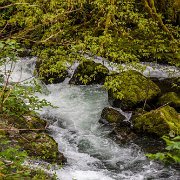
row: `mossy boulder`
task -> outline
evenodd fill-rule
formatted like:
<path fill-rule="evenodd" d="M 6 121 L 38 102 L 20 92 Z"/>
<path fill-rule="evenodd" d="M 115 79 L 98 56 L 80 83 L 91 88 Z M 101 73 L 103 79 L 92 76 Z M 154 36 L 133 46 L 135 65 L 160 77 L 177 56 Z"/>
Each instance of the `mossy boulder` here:
<path fill-rule="evenodd" d="M 151 111 L 136 117 L 132 118 L 133 124 L 133 126 L 136 132 L 143 133 L 152 134 L 161 137 L 161 136 L 169 134 L 171 132 L 176 133 L 174 134 L 179 134 L 180 128 L 180 116 L 176 111 L 176 110 L 168 105 L 165 106 Z"/>
<path fill-rule="evenodd" d="M 144 105 L 144 101 L 148 107 L 148 103 L 151 103 L 158 96 L 160 92 L 160 88 L 152 81 L 148 78 L 147 78 L 140 73 L 134 70 L 130 70 L 128 71 L 123 72 L 120 74 L 107 77 L 105 85 L 109 89 L 108 93 L 108 97 L 109 101 L 112 106 L 121 108 L 123 110 L 133 110 Z"/>
<path fill-rule="evenodd" d="M 37 157 L 48 162 L 53 163 L 61 164 L 66 162 L 66 160 L 63 155 L 63 154 L 58 151 L 58 146 L 54 139 L 47 134 L 43 133 L 30 132 L 28 133 L 24 133 L 20 135 L 17 139 L 20 145 L 22 145 L 23 149 L 25 149 L 31 157 L 32 156 Z"/>
<path fill-rule="evenodd" d="M 117 110 L 113 108 L 107 107 L 105 107 L 102 112 L 101 115 L 100 123 L 101 122 L 114 123 L 118 124 L 116 123 L 121 123 L 122 121 L 126 119 L 127 118 L 123 115 Z"/>
<path fill-rule="evenodd" d="M 39 60 L 36 62 L 34 74 L 36 75 L 37 74 L 40 79 L 46 84 L 55 84 L 63 82 L 68 76 L 68 72 L 62 65 L 62 68 L 59 68 L 60 66 L 56 64 L 49 64 L 46 62 L 41 61 L 43 60 Z"/>
<path fill-rule="evenodd" d="M 85 61 L 79 64 L 79 65 L 75 71 L 72 78 L 71 79 L 69 83 L 71 84 L 80 85 L 99 84 L 103 84 L 105 80 L 105 77 L 108 75 L 109 71 L 105 66 L 99 63 L 95 63 L 95 62 L 88 60 L 90 61 Z"/>
<path fill-rule="evenodd" d="M 162 106 L 163 105 L 167 104 L 167 103 L 172 107 L 173 107 L 178 111 L 180 111 L 180 96 L 179 96 L 174 92 L 169 92 L 165 94 L 159 98 L 158 105 Z"/>

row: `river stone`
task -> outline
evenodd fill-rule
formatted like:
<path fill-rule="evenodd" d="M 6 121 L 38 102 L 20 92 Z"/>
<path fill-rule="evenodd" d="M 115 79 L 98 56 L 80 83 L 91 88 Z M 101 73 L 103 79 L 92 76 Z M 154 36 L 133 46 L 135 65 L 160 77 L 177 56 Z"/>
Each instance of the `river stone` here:
<path fill-rule="evenodd" d="M 175 134 L 179 134 L 180 126 L 180 114 L 177 113 L 176 110 L 168 105 L 165 106 L 151 111 L 136 117 L 132 118 L 134 128 L 136 132 L 143 133 L 152 134 L 156 135 L 160 137 L 164 135 L 166 135 L 172 132 Z"/>
<path fill-rule="evenodd" d="M 99 122 L 104 123 L 120 123 L 127 118 L 123 115 L 117 110 L 113 108 L 107 107 L 105 107 L 102 112 L 101 115 L 101 120 L 100 118 Z"/>
<path fill-rule="evenodd" d="M 143 105 L 146 100 L 146 104 L 151 102 L 157 97 L 160 92 L 160 88 L 152 81 L 148 78 L 147 78 L 140 73 L 134 70 L 130 70 L 124 72 L 120 74 L 111 76 L 108 81 L 109 81 L 113 83 L 112 88 L 109 88 L 108 95 L 109 102 L 112 106 L 121 108 L 123 110 L 133 110 L 137 108 L 138 107 L 142 107 Z"/>
<path fill-rule="evenodd" d="M 174 92 L 169 92 L 165 94 L 159 98 L 158 105 L 162 106 L 163 105 L 168 104 L 172 107 L 174 108 L 178 111 L 180 111 L 180 96 L 179 96 Z"/>
<path fill-rule="evenodd" d="M 22 135 L 17 138 L 17 139 L 20 145 L 27 151 L 28 155 L 32 156 L 37 157 L 48 162 L 53 163 L 61 164 L 66 162 L 66 160 L 62 153 L 61 154 L 58 150 L 58 145 L 52 137 L 51 138 L 48 134 L 42 133 L 31 132 L 27 133 L 20 134 Z"/>
<path fill-rule="evenodd" d="M 69 83 L 71 84 L 80 85 L 100 84 L 103 84 L 105 80 L 105 77 L 108 75 L 109 71 L 105 66 L 99 63 L 96 63 L 93 61 L 88 60 L 90 61 L 85 61 L 79 64 L 79 65 L 76 69 Z"/>
<path fill-rule="evenodd" d="M 102 112 L 101 116 L 101 120 L 100 118 L 99 122 L 109 126 L 110 129 L 112 129 L 111 133 L 109 135 L 114 138 L 115 136 L 116 141 L 118 141 L 120 143 L 127 143 L 136 138 L 136 136 L 134 132 L 132 131 L 131 127 L 131 123 L 129 121 L 125 121 L 126 117 L 120 113 L 121 112 L 113 108 L 109 107 L 105 107 Z"/>
<path fill-rule="evenodd" d="M 51 67 L 47 65 L 43 65 L 43 62 L 40 60 L 39 59 L 36 63 L 35 68 L 35 70 L 34 74 L 37 74 L 40 79 L 47 85 L 48 84 L 55 84 L 63 82 L 68 76 L 68 71 L 64 69 L 62 69 L 57 72 L 51 72 L 49 71 Z M 44 70 L 40 72 L 40 70 L 41 68 Z"/>

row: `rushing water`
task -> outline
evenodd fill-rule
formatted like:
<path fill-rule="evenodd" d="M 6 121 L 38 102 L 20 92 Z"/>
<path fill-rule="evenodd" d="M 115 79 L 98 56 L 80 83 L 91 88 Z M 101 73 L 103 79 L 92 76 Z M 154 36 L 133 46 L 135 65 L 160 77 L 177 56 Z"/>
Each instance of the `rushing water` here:
<path fill-rule="evenodd" d="M 141 149 L 136 145 L 132 143 L 126 146 L 116 144 L 113 140 L 108 137 L 109 129 L 98 123 L 102 109 L 106 106 L 109 106 L 108 101 L 107 92 L 100 86 L 95 85 L 91 86 L 73 86 L 66 83 L 62 83 L 58 84 L 54 84 L 46 86 L 47 90 L 50 92 L 48 95 L 38 94 L 39 98 L 44 98 L 59 108 L 45 108 L 40 112 L 41 116 L 49 120 L 50 124 L 49 128 L 51 136 L 55 139 L 59 146 L 59 151 L 63 153 L 67 159 L 67 164 L 61 168 L 54 170 L 60 180 L 145 180 L 155 179 L 160 180 L 175 180 L 179 179 L 180 175 L 177 170 L 169 167 L 167 168 L 160 164 L 148 160 Z M 26 66 L 20 62 L 16 71 L 12 76 L 13 80 L 17 79 L 20 72 L 24 79 L 30 77 L 32 73 L 31 66 L 33 66 L 33 60 L 26 60 Z M 20 67 L 23 67 L 22 72 L 19 71 Z"/>

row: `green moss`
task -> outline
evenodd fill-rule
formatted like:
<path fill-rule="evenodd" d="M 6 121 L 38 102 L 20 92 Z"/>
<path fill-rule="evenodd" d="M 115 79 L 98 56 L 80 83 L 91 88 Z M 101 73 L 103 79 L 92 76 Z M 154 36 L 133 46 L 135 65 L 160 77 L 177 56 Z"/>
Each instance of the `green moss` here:
<path fill-rule="evenodd" d="M 171 131 L 176 134 L 179 134 L 180 126 L 180 118 L 179 114 L 175 111 L 175 109 L 167 105 L 163 107 L 149 112 L 139 116 L 133 119 L 134 129 L 138 131 L 139 132 L 143 132 L 153 134 L 157 134 L 155 135 L 161 136 L 165 135 L 171 132 Z"/>
<path fill-rule="evenodd" d="M 108 75 L 109 71 L 106 67 L 99 63 L 96 63 L 92 61 L 85 61 L 81 63 L 80 63 L 76 70 L 75 71 L 73 76 L 71 80 L 70 79 L 70 84 L 100 84 L 104 82 L 106 76 Z"/>
<path fill-rule="evenodd" d="M 18 141 L 28 153 L 30 156 L 39 157 L 39 158 L 49 162 L 55 163 L 62 164 L 65 160 L 63 156 L 58 150 L 58 146 L 54 139 L 52 138 L 48 135 L 44 133 L 38 133 L 33 132 L 29 133 L 24 133 L 17 139 Z"/>
<path fill-rule="evenodd" d="M 140 73 L 136 71 L 132 70 L 130 70 L 114 76 L 107 77 L 105 85 L 109 90 L 109 94 L 110 98 L 118 99 L 120 100 L 119 102 L 120 106 L 122 109 L 131 108 L 135 106 L 140 103 L 151 100 L 155 97 L 160 93 L 160 90 L 158 86 L 153 82 L 149 79 L 144 76 Z"/>
<path fill-rule="evenodd" d="M 112 108 L 111 108 L 105 107 L 107 108 L 104 108 L 102 112 L 101 117 L 110 123 L 121 123 L 125 118 L 125 116 L 124 116 L 118 111 Z"/>
<path fill-rule="evenodd" d="M 38 60 L 36 63 L 34 74 L 34 75 L 38 75 L 41 80 L 42 78 L 42 80 L 45 84 L 49 84 L 53 83 L 54 84 L 58 83 L 63 82 L 68 75 L 67 68 L 62 62 L 59 66 L 59 64 L 55 62 L 47 61 Z"/>
<path fill-rule="evenodd" d="M 6 122 L 7 127 L 8 125 L 12 125 L 10 126 L 20 129 L 44 129 L 46 125 L 46 121 L 39 118 L 40 117 L 30 115 L 28 114 L 20 117 L 12 116 L 6 114 L 2 114 L 1 116 L 0 114 L 0 122 L 2 121 Z"/>
<path fill-rule="evenodd" d="M 180 97 L 174 92 L 169 92 L 165 94 L 159 98 L 158 105 L 163 105 L 168 103 L 168 104 L 178 110 L 180 109 Z"/>

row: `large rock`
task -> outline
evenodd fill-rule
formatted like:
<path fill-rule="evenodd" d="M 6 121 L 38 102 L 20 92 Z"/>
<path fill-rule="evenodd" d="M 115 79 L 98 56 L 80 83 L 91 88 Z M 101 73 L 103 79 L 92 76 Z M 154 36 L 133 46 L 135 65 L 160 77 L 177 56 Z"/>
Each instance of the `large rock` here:
<path fill-rule="evenodd" d="M 168 105 L 165 106 L 141 115 L 133 118 L 133 125 L 136 132 L 142 133 L 153 134 L 160 137 L 164 135 L 166 135 L 172 132 L 175 134 L 179 134 L 180 126 L 180 115 L 176 112 L 174 108 L 173 108 Z"/>
<path fill-rule="evenodd" d="M 40 60 L 36 62 L 35 69 L 35 74 L 37 74 L 40 79 L 46 84 L 55 84 L 63 82 L 68 76 L 68 71 L 64 69 L 60 69 L 60 70 L 55 69 L 56 65 L 51 64 L 53 65 L 49 66 L 51 65 L 47 65 Z"/>
<path fill-rule="evenodd" d="M 153 82 L 149 79 L 144 76 L 140 73 L 136 71 L 132 70 L 129 70 L 117 75 L 112 76 L 108 76 L 106 85 L 107 85 L 109 89 L 108 94 L 109 101 L 112 106 L 121 108 L 123 110 L 133 110 L 137 108 L 138 107 L 142 107 L 146 101 L 146 105 L 151 102 L 157 97 L 160 92 L 160 90 L 158 86 Z"/>
<path fill-rule="evenodd" d="M 92 61 L 86 61 L 81 63 L 80 63 L 76 70 L 75 70 L 74 74 L 69 83 L 71 84 L 82 85 L 96 84 L 100 84 L 104 83 L 106 75 L 107 76 L 109 72 L 109 71 L 106 67 L 99 63 L 96 63 Z"/>
<path fill-rule="evenodd" d="M 169 92 L 163 95 L 159 98 L 158 105 L 161 106 L 167 104 L 168 104 L 173 107 L 178 111 L 180 111 L 180 96 L 179 96 L 174 92 Z"/>
<path fill-rule="evenodd" d="M 66 162 L 66 160 L 63 155 L 63 154 L 58 151 L 58 146 L 54 139 L 48 135 L 44 133 L 41 133 L 31 132 L 29 133 L 24 133 L 20 135 L 17 139 L 19 143 L 28 153 L 31 156 L 37 157 L 48 162 L 53 163 L 61 164 Z"/>

